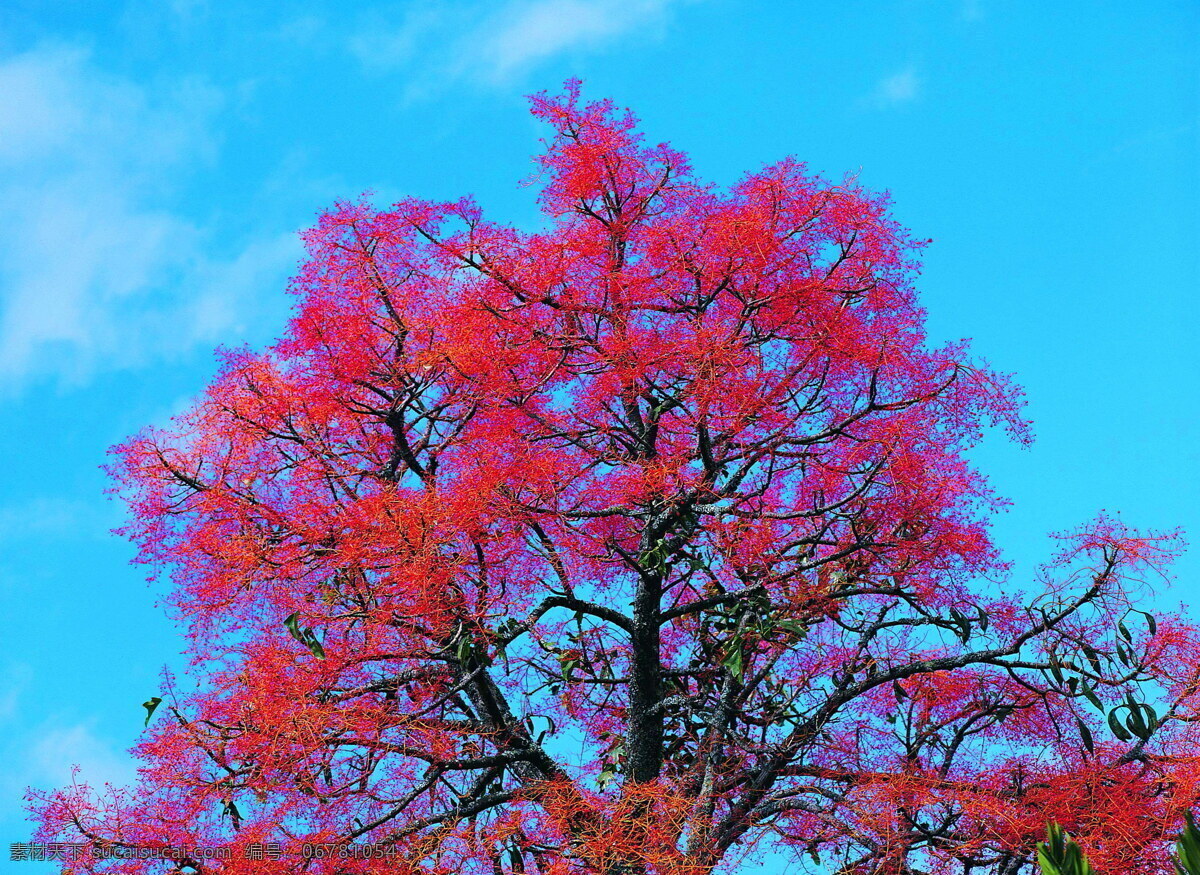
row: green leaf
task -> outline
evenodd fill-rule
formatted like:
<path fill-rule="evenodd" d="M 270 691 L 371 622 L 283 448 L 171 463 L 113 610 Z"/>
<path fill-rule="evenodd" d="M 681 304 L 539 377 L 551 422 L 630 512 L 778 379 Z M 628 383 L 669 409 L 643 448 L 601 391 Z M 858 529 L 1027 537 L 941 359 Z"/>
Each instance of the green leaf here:
<path fill-rule="evenodd" d="M 150 720 L 158 706 L 162 702 L 162 698 L 157 696 L 153 696 L 141 705 L 146 709 L 147 713 L 144 723 L 144 727 L 148 726 Z"/>
<path fill-rule="evenodd" d="M 1188 811 L 1185 816 L 1185 827 L 1176 844 L 1176 855 L 1173 861 L 1177 875 L 1200 875 L 1200 832 L 1195 823 L 1192 812 Z"/>
<path fill-rule="evenodd" d="M 1159 726 L 1159 719 L 1156 711 L 1151 705 L 1143 703 L 1141 706 L 1144 710 L 1146 715 L 1145 721 L 1151 732 L 1155 731 Z"/>
<path fill-rule="evenodd" d="M 1108 716 L 1108 725 L 1115 736 L 1122 741 L 1130 741 L 1132 737 L 1131 733 L 1118 721 L 1117 716 L 1119 711 L 1127 706 L 1121 705 L 1111 711 Z"/>
<path fill-rule="evenodd" d="M 1037 854 L 1037 859 L 1042 875 L 1064 875 L 1063 870 L 1056 866 L 1039 843 Z"/>
<path fill-rule="evenodd" d="M 1047 840 L 1037 844 L 1037 859 L 1043 875 L 1097 875 L 1080 846 L 1054 822 L 1047 826 Z"/>
<path fill-rule="evenodd" d="M 1080 718 L 1075 717 L 1082 741 L 1089 754 L 1094 753 L 1094 742 L 1092 734 L 1089 728 Z"/>
<path fill-rule="evenodd" d="M 978 607 L 977 610 L 978 622 L 981 632 L 987 633 L 989 625 L 989 617 L 982 607 Z"/>
<path fill-rule="evenodd" d="M 242 818 L 242 816 L 236 804 L 233 800 L 223 800 L 224 803 L 222 811 L 222 815 L 228 815 L 232 820 L 235 830 L 239 829 Z"/>
<path fill-rule="evenodd" d="M 1062 672 L 1061 667 L 1057 660 L 1053 660 L 1050 664 L 1050 671 L 1058 685 L 1061 687 L 1065 682 L 1064 676 Z"/>
<path fill-rule="evenodd" d="M 1116 646 L 1116 653 L 1118 658 L 1125 666 L 1130 667 L 1132 666 L 1132 651 L 1127 649 L 1125 646 L 1118 642 Z"/>
<path fill-rule="evenodd" d="M 1052 823 L 1047 826 L 1047 838 L 1045 842 L 1038 842 L 1036 849 L 1036 854 L 1040 869 L 1043 875 L 1067 875 L 1058 864 L 1064 856 L 1064 842 L 1062 832 L 1056 823 Z"/>
<path fill-rule="evenodd" d="M 1132 636 L 1129 630 L 1122 620 L 1118 622 L 1118 631 L 1124 639 L 1132 644 Z"/>
<path fill-rule="evenodd" d="M 958 610 L 951 608 L 950 613 L 951 617 L 958 628 L 956 633 L 960 639 L 965 644 L 969 640 L 972 629 L 970 621 Z"/>
<path fill-rule="evenodd" d="M 294 612 L 283 621 L 290 634 L 298 641 L 304 644 L 304 635 L 299 625 L 298 614 Z"/>
<path fill-rule="evenodd" d="M 1103 713 L 1105 711 L 1105 707 L 1102 702 L 1096 694 L 1094 688 L 1085 682 L 1080 689 L 1082 693 L 1094 707 Z"/>
<path fill-rule="evenodd" d="M 1157 726 L 1157 716 L 1153 708 L 1149 705 L 1136 703 L 1131 701 L 1128 705 L 1120 706 L 1128 708 L 1129 714 L 1126 720 L 1126 725 L 1133 734 L 1143 741 L 1148 740 Z"/>
<path fill-rule="evenodd" d="M 728 654 L 722 660 L 722 664 L 736 680 L 741 680 L 744 672 L 744 662 L 743 649 L 740 641 L 733 641 Z"/>
<path fill-rule="evenodd" d="M 460 663 L 464 663 L 470 659 L 472 647 L 470 638 L 465 635 L 456 643 L 456 658 Z"/>
<path fill-rule="evenodd" d="M 604 762 L 597 780 L 598 787 L 601 791 L 605 790 L 613 781 L 618 773 L 616 762 Z"/>
<path fill-rule="evenodd" d="M 785 619 L 774 622 L 774 629 L 791 633 L 800 638 L 806 637 L 809 628 L 803 623 L 794 619 Z"/>
<path fill-rule="evenodd" d="M 561 673 L 564 683 L 570 683 L 574 680 L 572 673 L 579 663 L 578 659 L 571 657 L 570 659 L 560 654 L 560 667 Z"/>
<path fill-rule="evenodd" d="M 299 623 L 298 613 L 294 612 L 284 619 L 284 624 L 291 636 L 306 647 L 319 659 L 325 659 L 325 654 L 322 644 L 316 638 L 311 628 L 302 628 Z"/>
<path fill-rule="evenodd" d="M 895 697 L 898 703 L 905 700 L 909 697 L 897 680 L 894 680 L 892 684 Z"/>

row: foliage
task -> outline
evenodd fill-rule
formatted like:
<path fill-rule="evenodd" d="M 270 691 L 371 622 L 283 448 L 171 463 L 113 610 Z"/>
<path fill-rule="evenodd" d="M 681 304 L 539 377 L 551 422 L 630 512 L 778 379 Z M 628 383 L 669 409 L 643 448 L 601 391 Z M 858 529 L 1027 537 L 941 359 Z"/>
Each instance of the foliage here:
<path fill-rule="evenodd" d="M 1192 812 L 1188 811 L 1186 815 L 1185 827 L 1177 842 L 1175 856 L 1173 860 L 1177 875 L 1200 875 L 1200 829 L 1196 826 Z"/>
<path fill-rule="evenodd" d="M 919 243 L 889 217 L 886 199 L 847 181 L 832 185 L 790 159 L 747 176 L 725 192 L 699 181 L 680 152 L 642 142 L 632 117 L 605 103 L 582 104 L 573 85 L 562 98 L 536 97 L 533 112 L 553 129 L 541 161 L 546 229 L 532 234 L 486 220 L 473 202 L 339 203 L 306 235 L 309 257 L 293 284 L 297 308 L 283 339 L 263 353 L 233 349 L 207 393 L 167 430 L 148 430 L 116 449 L 113 470 L 143 562 L 172 576 L 171 608 L 189 633 L 194 689 L 167 677 L 148 710 L 139 784 L 97 793 L 83 785 L 33 796 L 43 837 L 84 838 L 96 848 L 228 845 L 232 862 L 183 861 L 185 871 L 472 873 L 707 873 L 763 848 L 841 873 L 1020 872 L 1047 819 L 1070 825 L 1102 871 L 1161 872 L 1164 828 L 1197 801 L 1198 632 L 1182 619 L 1134 610 L 1176 547 L 1172 537 L 1140 535 L 1105 517 L 1062 538 L 1061 552 L 1024 591 L 1009 585 L 987 522 L 1002 507 L 963 455 L 994 424 L 1025 440 L 1019 392 L 960 345 L 930 347 L 914 289 Z M 377 843 L 390 859 L 299 859 L 301 842 Z M 84 857 L 74 870 L 144 872 L 159 864 Z M 242 860 L 256 842 L 282 842 L 281 860 Z"/>
<path fill-rule="evenodd" d="M 1080 846 L 1054 822 L 1047 826 L 1047 841 L 1038 843 L 1037 856 L 1042 875 L 1097 875 Z"/>
<path fill-rule="evenodd" d="M 1038 843 L 1037 858 L 1042 875 L 1097 875 L 1082 848 L 1054 822 L 1047 826 L 1047 841 Z M 1176 875 L 1200 875 L 1200 832 L 1195 823 L 1191 812 L 1187 812 L 1185 826 L 1176 844 L 1176 853 L 1172 860 Z"/>

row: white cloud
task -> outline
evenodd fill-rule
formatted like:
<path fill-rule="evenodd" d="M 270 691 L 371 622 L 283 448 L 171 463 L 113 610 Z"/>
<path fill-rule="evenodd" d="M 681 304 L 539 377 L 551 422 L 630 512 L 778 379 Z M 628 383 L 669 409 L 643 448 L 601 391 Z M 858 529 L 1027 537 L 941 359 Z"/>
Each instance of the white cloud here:
<path fill-rule="evenodd" d="M 445 46 L 448 41 L 445 32 L 468 26 L 470 19 L 465 6 L 432 6 L 419 3 L 406 7 L 399 21 L 391 21 L 373 14 L 367 18 L 365 24 L 349 37 L 348 48 L 367 71 L 374 72 L 386 72 L 413 65 L 417 59 L 417 51 L 420 46 Z"/>
<path fill-rule="evenodd" d="M 201 83 L 182 81 L 169 86 L 143 87 L 100 71 L 82 49 L 60 46 L 45 46 L 0 61 L 0 306 L 0 389 L 12 392 L 34 379 L 48 376 L 80 380 L 100 369 L 134 366 L 175 356 L 237 327 L 249 283 L 285 271 L 300 251 L 273 238 L 248 242 L 228 256 L 213 253 L 212 233 L 180 210 L 172 198 L 194 169 L 214 163 L 220 146 L 215 123 L 222 109 L 222 96 Z"/>
<path fill-rule="evenodd" d="M 59 537 L 68 532 L 81 536 L 92 535 L 107 536 L 109 530 L 118 520 L 110 515 L 107 507 L 96 508 L 79 499 L 50 496 L 39 496 L 27 500 L 0 506 L 0 545 L 17 543 L 48 537 Z"/>
<path fill-rule="evenodd" d="M 373 19 L 349 40 L 351 52 L 370 70 L 383 71 L 403 68 L 416 76 L 409 93 L 418 93 L 457 79 L 501 84 L 553 57 L 579 51 L 594 50 L 620 37 L 658 33 L 667 22 L 671 8 L 687 0 L 509 0 L 498 4 L 426 4 L 409 6 L 399 23 Z"/>
<path fill-rule="evenodd" d="M 962 0 L 962 4 L 960 10 L 960 18 L 965 21 L 970 22 L 977 22 L 983 20 L 986 16 L 986 12 L 983 0 Z"/>
<path fill-rule="evenodd" d="M 511 8 L 508 14 L 494 19 L 496 29 L 483 44 L 479 59 L 492 77 L 503 78 L 554 55 L 578 48 L 589 48 L 659 19 L 668 5 L 666 0 L 539 0 Z"/>
<path fill-rule="evenodd" d="M 107 783 L 115 787 L 131 786 L 137 779 L 137 761 L 99 736 L 91 723 L 56 725 L 45 723 L 37 731 L 11 740 L 6 759 L 14 765 L 0 774 L 0 793 L 9 801 L 20 798 L 27 788 L 43 791 L 68 788 L 74 783 L 85 783 L 95 791 L 103 791 Z"/>
<path fill-rule="evenodd" d="M 874 96 L 874 103 L 881 107 L 892 107 L 911 102 L 918 98 L 922 82 L 914 68 L 908 67 L 883 78 L 878 84 Z"/>
<path fill-rule="evenodd" d="M 137 762 L 125 752 L 100 736 L 92 722 L 72 722 L 50 717 L 35 721 L 30 720 L 30 688 L 35 686 L 35 674 L 29 663 L 8 661 L 0 667 L 0 729 L 4 730 L 0 757 L 9 767 L 0 772 L 0 796 L 11 803 L 22 795 L 27 787 L 49 789 L 70 786 L 78 765 L 78 780 L 87 782 L 93 789 L 102 789 L 107 782 L 119 787 L 131 783 L 136 777 Z"/>
<path fill-rule="evenodd" d="M 48 730 L 40 737 L 30 751 L 29 773 L 36 782 L 49 786 L 64 786 L 70 783 L 76 766 L 81 779 L 86 781 L 94 788 L 100 788 L 107 783 L 119 786 L 132 782 L 136 775 L 136 767 L 132 758 L 116 750 L 98 736 L 88 723 Z"/>

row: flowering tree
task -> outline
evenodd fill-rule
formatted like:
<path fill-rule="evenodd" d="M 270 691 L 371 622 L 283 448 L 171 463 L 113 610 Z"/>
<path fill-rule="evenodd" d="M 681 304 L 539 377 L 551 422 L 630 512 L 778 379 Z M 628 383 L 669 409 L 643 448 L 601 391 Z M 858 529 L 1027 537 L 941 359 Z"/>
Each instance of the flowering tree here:
<path fill-rule="evenodd" d="M 1017 391 L 958 346 L 929 349 L 913 287 L 919 243 L 888 217 L 885 197 L 819 179 L 787 160 L 720 191 L 697 180 L 679 151 L 642 142 L 632 118 L 606 103 L 582 104 L 575 85 L 561 98 L 535 97 L 532 111 L 554 130 L 541 161 L 546 230 L 531 234 L 486 221 L 473 203 L 338 204 L 306 236 L 309 258 L 292 286 L 298 306 L 284 338 L 267 352 L 232 351 L 206 394 L 167 431 L 147 431 L 117 449 L 113 472 L 133 512 L 126 530 L 147 563 L 172 574 L 172 608 L 189 630 L 195 688 L 170 679 L 150 702 L 137 787 L 94 792 L 84 785 L 33 796 L 43 838 L 80 839 L 97 851 L 67 866 L 74 871 L 156 872 L 161 862 L 101 859 L 115 848 L 227 847 L 228 859 L 175 854 L 185 872 L 692 874 L 735 869 L 748 852 L 786 853 L 817 872 L 1026 872 L 1047 820 L 1064 825 L 1103 872 L 1159 872 L 1197 789 L 1200 635 L 1182 620 L 1134 610 L 1174 547 L 1171 537 L 1140 536 L 1105 518 L 1071 535 L 1032 587 L 1004 594 L 1004 566 L 987 533 L 999 503 L 963 457 L 985 427 L 1000 424 L 1025 441 Z M 300 853 L 304 842 L 364 845 L 329 856 Z"/>

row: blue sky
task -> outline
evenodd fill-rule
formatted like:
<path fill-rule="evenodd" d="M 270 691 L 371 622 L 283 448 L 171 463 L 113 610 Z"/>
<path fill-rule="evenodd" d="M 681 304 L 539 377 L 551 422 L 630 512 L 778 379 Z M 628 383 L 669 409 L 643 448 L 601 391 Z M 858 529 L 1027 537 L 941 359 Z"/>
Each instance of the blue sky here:
<path fill-rule="evenodd" d="M 104 498 L 104 449 L 145 424 L 164 421 L 207 383 L 216 344 L 266 344 L 288 316 L 284 285 L 301 252 L 295 233 L 335 199 L 373 190 L 379 199 L 475 195 L 492 217 L 531 227 L 537 220 L 533 190 L 521 187 L 543 132 L 528 116 L 524 96 L 579 75 L 589 96 L 606 96 L 637 111 L 649 137 L 687 150 L 700 174 L 722 184 L 791 153 L 833 178 L 852 171 L 868 187 L 891 190 L 899 219 L 932 240 L 921 285 L 934 339 L 973 338 L 976 351 L 1025 385 L 1038 441 L 1021 451 L 996 432 L 975 455 L 999 492 L 1015 502 L 995 530 L 1022 583 L 1051 549 L 1046 532 L 1077 526 L 1105 507 L 1136 527 L 1185 529 L 1200 542 L 1200 349 L 1195 306 L 1200 236 L 1200 7 L 1193 2 L 1001 2 L 994 0 L 807 2 L 736 0 L 505 0 L 396 3 L 5 0 L 0 16 L 0 501 L 0 839 L 28 840 L 19 799 L 24 786 L 67 782 L 73 761 L 95 780 L 124 780 L 133 770 L 124 750 L 135 741 L 162 664 L 179 665 L 180 634 L 159 611 L 127 544 L 109 533 L 122 509 Z M 1166 608 L 1200 595 L 1200 544 L 1177 566 L 1179 581 L 1157 602 Z"/>

